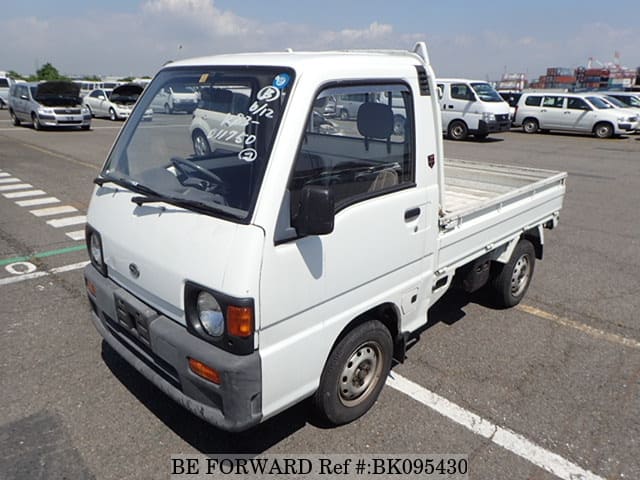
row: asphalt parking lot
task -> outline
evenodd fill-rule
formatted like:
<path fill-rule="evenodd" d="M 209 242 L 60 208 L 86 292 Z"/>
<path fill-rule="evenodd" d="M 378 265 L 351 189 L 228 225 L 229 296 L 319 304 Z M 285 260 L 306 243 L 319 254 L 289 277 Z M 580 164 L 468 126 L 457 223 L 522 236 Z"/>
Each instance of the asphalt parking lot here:
<path fill-rule="evenodd" d="M 0 112 L 0 325 L 0 478 L 21 479 L 97 478 L 101 479 L 168 478 L 172 453 L 330 453 L 468 454 L 471 479 L 640 479 L 640 326 L 636 313 L 640 308 L 640 135 L 604 140 L 569 134 L 528 135 L 515 131 L 493 136 L 484 141 L 445 142 L 445 155 L 451 157 L 569 171 L 567 194 L 558 229 L 546 232 L 544 261 L 539 262 L 524 304 L 512 310 L 494 310 L 485 305 L 482 298 L 450 293 L 430 311 L 429 326 L 408 353 L 407 362 L 394 368 L 392 377 L 374 408 L 357 422 L 330 430 L 314 423 L 304 402 L 248 432 L 234 435 L 218 431 L 180 408 L 137 374 L 106 345 L 90 323 L 81 269 L 87 259 L 81 234 L 93 181 L 122 123 L 94 119 L 92 131 L 39 131 L 11 125 L 6 109 Z M 19 192 L 41 190 L 40 194 L 23 196 Z"/>

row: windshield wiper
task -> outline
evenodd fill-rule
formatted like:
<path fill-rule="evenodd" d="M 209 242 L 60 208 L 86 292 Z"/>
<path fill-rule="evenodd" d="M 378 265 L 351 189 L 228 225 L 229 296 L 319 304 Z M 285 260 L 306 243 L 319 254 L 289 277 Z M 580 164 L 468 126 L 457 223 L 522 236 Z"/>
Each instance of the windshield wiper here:
<path fill-rule="evenodd" d="M 222 208 L 217 208 L 213 205 L 192 199 L 180 198 L 155 194 L 156 195 L 138 196 L 134 197 L 130 200 L 140 206 L 147 203 L 163 202 L 201 213 L 210 214 L 212 210 L 223 214 L 223 215 L 241 219 L 244 217 L 233 212 L 230 212 Z"/>
<path fill-rule="evenodd" d="M 113 183 L 115 184 L 131 190 L 137 193 L 154 196 L 161 196 L 157 192 L 133 180 L 128 179 L 123 177 L 114 177 L 110 175 L 104 175 L 104 174 L 95 178 L 92 182 L 102 187 L 106 183 Z"/>

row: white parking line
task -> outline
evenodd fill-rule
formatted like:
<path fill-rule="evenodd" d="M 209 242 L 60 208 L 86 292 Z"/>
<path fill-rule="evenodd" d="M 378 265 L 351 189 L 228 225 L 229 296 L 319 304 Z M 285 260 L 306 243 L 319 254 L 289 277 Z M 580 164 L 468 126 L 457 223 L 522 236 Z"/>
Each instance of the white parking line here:
<path fill-rule="evenodd" d="M 47 216 L 77 212 L 76 208 L 69 205 L 65 205 L 61 206 L 51 207 L 40 209 L 32 210 L 29 212 L 38 217 Z"/>
<path fill-rule="evenodd" d="M 39 271 L 27 274 L 5 278 L 0 279 L 0 286 L 16 283 L 36 278 L 47 276 L 53 274 L 57 274 L 71 271 L 76 270 L 83 268 L 91 262 L 86 261 L 59 267 L 50 269 L 49 271 Z"/>
<path fill-rule="evenodd" d="M 22 198 L 32 196 L 37 196 L 46 194 L 47 193 L 41 190 L 30 190 L 28 191 L 21 191 L 17 192 L 5 193 L 2 195 L 6 198 L 12 199 L 17 198 Z"/>
<path fill-rule="evenodd" d="M 24 207 L 28 207 L 42 205 L 55 203 L 59 203 L 61 201 L 55 197 L 46 197 L 44 198 L 40 198 L 28 200 L 16 201 L 15 203 L 19 206 Z"/>
<path fill-rule="evenodd" d="M 85 231 L 83 230 L 79 230 L 77 231 L 67 232 L 66 235 L 70 238 L 75 241 L 80 241 L 85 239 Z"/>
<path fill-rule="evenodd" d="M 33 188 L 34 187 L 30 184 L 22 183 L 18 184 L 6 185 L 0 186 L 0 191 L 22 190 L 29 188 Z"/>
<path fill-rule="evenodd" d="M 392 371 L 386 383 L 391 387 L 403 393 L 456 423 L 481 436 L 564 480 L 606 480 L 603 478 L 526 439 L 525 437 L 505 428 L 499 426 L 473 413 L 413 382 Z"/>
<path fill-rule="evenodd" d="M 49 224 L 55 228 L 58 228 L 86 223 L 86 216 L 82 215 L 83 216 L 77 216 L 50 220 L 45 223 Z"/>
<path fill-rule="evenodd" d="M 21 182 L 21 180 L 17 178 L 0 178 L 0 184 L 7 184 Z"/>

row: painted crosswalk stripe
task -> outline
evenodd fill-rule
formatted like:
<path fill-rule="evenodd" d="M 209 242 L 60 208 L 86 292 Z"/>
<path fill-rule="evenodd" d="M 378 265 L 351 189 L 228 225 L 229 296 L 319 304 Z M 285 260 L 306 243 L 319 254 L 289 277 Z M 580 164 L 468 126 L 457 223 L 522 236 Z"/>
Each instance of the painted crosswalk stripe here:
<path fill-rule="evenodd" d="M 0 178 L 0 184 L 7 184 L 21 182 L 21 180 L 17 178 Z"/>
<path fill-rule="evenodd" d="M 1 191 L 22 190 L 34 187 L 31 184 L 22 183 L 18 184 L 4 185 L 0 186 L 0 191 Z"/>
<path fill-rule="evenodd" d="M 67 232 L 66 235 L 70 238 L 75 241 L 80 241 L 85 239 L 85 231 L 83 230 L 79 230 L 77 231 Z"/>
<path fill-rule="evenodd" d="M 23 207 L 27 207 L 43 205 L 55 203 L 59 203 L 61 201 L 55 197 L 46 197 L 44 198 L 39 198 L 27 200 L 18 201 L 14 202 L 19 206 Z"/>
<path fill-rule="evenodd" d="M 33 196 L 45 195 L 47 193 L 41 190 L 27 190 L 29 191 L 24 191 L 5 193 L 1 194 L 6 198 L 12 199 L 17 198 L 21 198 Z"/>
<path fill-rule="evenodd" d="M 76 208 L 69 205 L 65 205 L 61 206 L 51 207 L 40 209 L 32 210 L 29 212 L 38 217 L 56 215 L 77 212 Z"/>
<path fill-rule="evenodd" d="M 86 216 L 82 215 L 83 216 L 77 216 L 50 220 L 45 223 L 49 224 L 55 228 L 67 227 L 65 226 L 76 225 L 86 223 Z"/>

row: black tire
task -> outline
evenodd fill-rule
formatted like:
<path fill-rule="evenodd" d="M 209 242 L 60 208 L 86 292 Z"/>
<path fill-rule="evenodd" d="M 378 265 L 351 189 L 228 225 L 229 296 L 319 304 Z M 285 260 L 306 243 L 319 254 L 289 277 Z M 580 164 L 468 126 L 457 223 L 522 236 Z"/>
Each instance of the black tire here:
<path fill-rule="evenodd" d="M 348 120 L 349 118 L 349 114 L 348 110 L 342 108 L 339 114 L 339 118 L 342 120 Z"/>
<path fill-rule="evenodd" d="M 197 156 L 205 156 L 211 153 L 211 148 L 206 136 L 202 130 L 197 129 L 193 132 L 192 136 L 192 140 L 194 152 Z"/>
<path fill-rule="evenodd" d="M 453 140 L 459 141 L 464 140 L 468 137 L 468 129 L 467 124 L 460 120 L 455 120 L 449 124 L 448 131 L 448 137 Z"/>
<path fill-rule="evenodd" d="M 522 126 L 523 131 L 530 134 L 537 133 L 539 129 L 539 122 L 534 118 L 528 118 L 523 121 Z"/>
<path fill-rule="evenodd" d="M 493 268 L 491 281 L 489 285 L 491 298 L 495 306 L 499 308 L 508 308 L 517 305 L 522 299 L 527 291 L 534 272 L 535 262 L 535 250 L 530 240 L 522 239 L 516 246 L 508 263 L 504 264 L 495 263 L 491 266 Z"/>
<path fill-rule="evenodd" d="M 36 114 L 32 112 L 31 117 L 32 123 L 34 130 L 41 130 L 42 128 L 42 127 Z"/>
<path fill-rule="evenodd" d="M 597 138 L 604 139 L 613 137 L 614 133 L 614 128 L 610 123 L 606 122 L 598 122 L 594 127 L 593 132 Z"/>
<path fill-rule="evenodd" d="M 109 117 L 111 121 L 115 121 L 118 120 L 118 117 L 114 109 L 112 108 L 110 108 L 109 111 Z"/>
<path fill-rule="evenodd" d="M 15 115 L 15 113 L 11 108 L 10 111 L 10 116 L 14 126 L 20 126 L 21 122 L 19 118 Z"/>
<path fill-rule="evenodd" d="M 312 399 L 314 409 L 322 420 L 333 425 L 341 425 L 357 419 L 369 410 L 376 401 L 386 381 L 391 365 L 393 350 L 393 343 L 389 330 L 378 320 L 369 320 L 347 333 L 332 350 L 326 363 L 321 377 L 319 387 Z"/>

